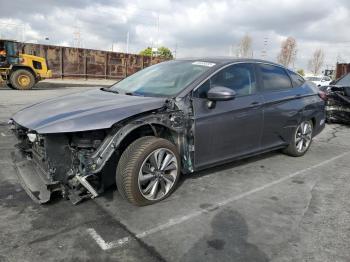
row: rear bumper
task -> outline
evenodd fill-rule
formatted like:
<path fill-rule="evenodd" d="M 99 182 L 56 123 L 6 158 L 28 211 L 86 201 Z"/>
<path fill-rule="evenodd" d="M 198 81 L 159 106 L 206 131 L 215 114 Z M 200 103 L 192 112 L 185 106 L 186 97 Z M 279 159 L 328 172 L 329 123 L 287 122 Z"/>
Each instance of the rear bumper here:
<path fill-rule="evenodd" d="M 322 132 L 324 130 L 326 122 L 326 115 L 324 111 L 323 113 L 318 115 L 315 119 L 315 123 L 316 121 L 313 132 L 313 136 L 315 136 Z"/>
<path fill-rule="evenodd" d="M 37 167 L 35 163 L 31 160 L 26 158 L 26 157 L 19 149 L 15 149 L 11 154 L 12 158 L 15 168 L 18 179 L 23 188 L 32 199 L 34 201 L 37 203 L 42 204 L 46 203 L 50 201 L 52 192 L 57 190 L 61 188 L 59 182 L 52 182 L 47 179 L 45 173 Z"/>

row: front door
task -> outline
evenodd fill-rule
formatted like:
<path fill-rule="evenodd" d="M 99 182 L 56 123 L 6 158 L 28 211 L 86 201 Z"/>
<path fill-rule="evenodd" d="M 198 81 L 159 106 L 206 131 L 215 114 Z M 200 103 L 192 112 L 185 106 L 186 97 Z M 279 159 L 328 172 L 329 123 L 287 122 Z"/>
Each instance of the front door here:
<path fill-rule="evenodd" d="M 195 168 L 198 169 L 211 165 L 229 160 L 236 157 L 246 155 L 259 150 L 263 124 L 262 97 L 258 92 L 254 68 L 252 64 L 241 63 L 226 67 L 213 76 L 193 92 L 193 100 L 195 131 Z M 209 89 L 214 86 L 222 86 L 233 89 L 237 95 L 233 100 L 225 101 L 216 101 L 214 107 L 210 108 L 208 106 L 206 95 Z"/>

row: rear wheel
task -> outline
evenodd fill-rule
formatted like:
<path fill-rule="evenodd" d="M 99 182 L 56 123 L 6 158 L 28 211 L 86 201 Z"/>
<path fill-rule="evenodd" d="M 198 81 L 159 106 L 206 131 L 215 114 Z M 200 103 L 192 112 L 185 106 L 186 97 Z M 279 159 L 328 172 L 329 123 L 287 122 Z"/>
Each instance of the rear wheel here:
<path fill-rule="evenodd" d="M 152 204 L 162 200 L 169 196 L 174 190 L 180 175 L 180 159 L 175 145 L 169 141 L 165 139 L 147 136 L 139 139 L 132 143 L 123 153 L 118 164 L 116 178 L 118 190 L 123 197 L 133 204 L 141 206 Z"/>
<path fill-rule="evenodd" d="M 313 125 L 312 121 L 308 120 L 309 121 L 304 121 L 298 125 L 298 126 L 295 131 L 294 135 L 291 142 L 288 147 L 284 150 L 284 153 L 295 157 L 304 155 L 310 147 L 312 140 L 313 129 Z"/>
<path fill-rule="evenodd" d="M 28 70 L 24 69 L 18 69 L 11 74 L 10 79 L 10 84 L 12 85 L 14 89 L 23 90 L 27 90 L 32 89 L 35 83 L 35 78 L 33 74 Z"/>

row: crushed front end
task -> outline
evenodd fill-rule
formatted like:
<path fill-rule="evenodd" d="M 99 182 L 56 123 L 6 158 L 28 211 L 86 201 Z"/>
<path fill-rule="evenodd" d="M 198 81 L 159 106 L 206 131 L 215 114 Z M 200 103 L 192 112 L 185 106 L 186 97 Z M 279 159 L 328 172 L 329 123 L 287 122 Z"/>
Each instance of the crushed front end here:
<path fill-rule="evenodd" d="M 105 132 L 103 131 L 52 134 L 38 134 L 19 125 L 12 120 L 10 123 L 11 128 L 14 132 L 19 142 L 16 146 L 15 150 L 12 154 L 13 161 L 17 170 L 17 174 L 20 182 L 30 197 L 37 203 L 45 203 L 49 201 L 54 194 L 61 195 L 63 198 L 70 199 L 75 205 L 86 198 L 94 198 L 104 189 L 103 176 L 90 173 L 86 167 L 86 163 L 88 158 L 102 142 L 105 136 Z"/>
<path fill-rule="evenodd" d="M 334 122 L 346 124 L 350 124 L 350 85 L 349 87 L 341 86 L 331 86 L 326 89 L 327 95 L 327 100 L 326 109 L 327 121 L 330 122 Z"/>

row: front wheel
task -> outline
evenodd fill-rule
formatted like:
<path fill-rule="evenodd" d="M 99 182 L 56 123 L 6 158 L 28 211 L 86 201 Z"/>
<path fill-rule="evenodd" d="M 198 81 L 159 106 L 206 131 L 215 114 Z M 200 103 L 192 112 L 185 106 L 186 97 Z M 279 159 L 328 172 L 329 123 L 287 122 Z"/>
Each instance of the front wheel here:
<path fill-rule="evenodd" d="M 35 84 L 35 77 L 29 70 L 23 69 L 18 69 L 11 74 L 10 79 L 10 84 L 11 84 L 13 88 L 20 90 L 27 90 L 32 89 Z"/>
<path fill-rule="evenodd" d="M 148 136 L 138 139 L 128 146 L 121 156 L 117 168 L 116 177 L 117 187 L 120 194 L 130 202 L 139 206 L 149 205 L 162 200 L 169 196 L 174 190 L 180 175 L 180 158 L 175 145 L 166 139 Z"/>
<path fill-rule="evenodd" d="M 312 121 L 308 120 L 309 121 L 304 121 L 298 125 L 296 129 L 290 144 L 289 145 L 284 151 L 286 154 L 297 157 L 305 154 L 309 148 L 311 144 L 312 140 L 313 129 L 313 125 Z"/>

